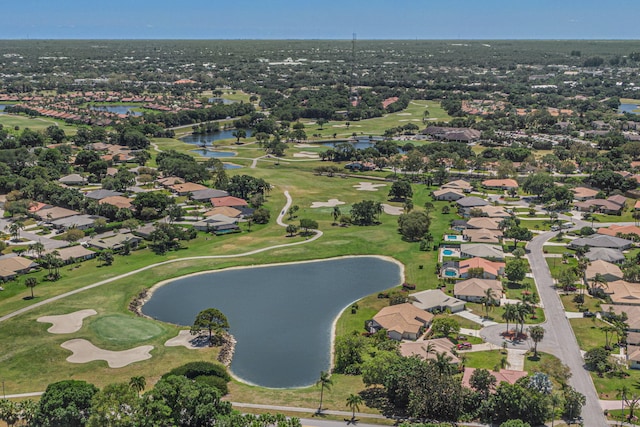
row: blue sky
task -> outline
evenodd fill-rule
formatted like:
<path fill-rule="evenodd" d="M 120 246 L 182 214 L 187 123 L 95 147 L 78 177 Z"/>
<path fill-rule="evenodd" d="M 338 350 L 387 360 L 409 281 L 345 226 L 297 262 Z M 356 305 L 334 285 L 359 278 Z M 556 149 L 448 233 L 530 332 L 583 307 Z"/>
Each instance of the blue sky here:
<path fill-rule="evenodd" d="M 618 0 L 614 2 L 599 0 L 278 0 L 192 0 L 188 1 L 150 0 L 15 0 L 3 2 L 0 39 L 85 39 L 298 39 L 350 39 L 353 32 L 362 39 L 640 39 L 640 32 L 636 19 L 640 14 L 640 0 Z"/>

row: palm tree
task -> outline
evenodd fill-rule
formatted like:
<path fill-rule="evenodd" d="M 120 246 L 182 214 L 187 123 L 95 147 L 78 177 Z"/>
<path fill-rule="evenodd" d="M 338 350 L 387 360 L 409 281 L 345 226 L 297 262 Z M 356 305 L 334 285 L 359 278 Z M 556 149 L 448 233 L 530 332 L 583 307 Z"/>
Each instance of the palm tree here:
<path fill-rule="evenodd" d="M 334 206 L 333 209 L 332 214 L 334 222 L 335 224 L 337 221 L 341 214 L 341 212 L 338 206 Z"/>
<path fill-rule="evenodd" d="M 143 376 L 135 376 L 131 377 L 129 382 L 129 386 L 138 393 L 138 396 L 140 396 L 140 393 L 145 389 L 146 385 L 146 378 Z"/>
<path fill-rule="evenodd" d="M 453 368 L 451 364 L 453 358 L 444 352 L 436 353 L 436 358 L 431 360 L 434 366 L 440 375 L 447 375 L 451 374 Z"/>
<path fill-rule="evenodd" d="M 495 292 L 493 288 L 489 288 L 485 290 L 484 298 L 483 296 L 482 301 L 482 303 L 485 309 L 486 314 L 484 318 L 488 318 L 488 315 L 491 310 L 496 303 Z"/>
<path fill-rule="evenodd" d="M 616 397 L 620 399 L 621 401 L 622 419 L 624 419 L 624 411 L 626 400 L 627 395 L 629 394 L 629 390 L 628 386 L 624 385 L 619 389 L 617 391 Z"/>
<path fill-rule="evenodd" d="M 9 230 L 11 234 L 12 238 L 12 240 L 16 241 L 19 239 L 20 233 L 21 230 L 25 228 L 23 222 L 19 221 L 15 221 L 9 226 Z"/>
<path fill-rule="evenodd" d="M 554 425 L 556 417 L 556 407 L 560 406 L 562 402 L 561 394 L 557 393 L 553 393 L 551 396 L 552 412 L 551 411 L 552 420 L 551 427 L 554 427 Z"/>
<path fill-rule="evenodd" d="M 529 336 L 530 336 L 534 343 L 534 358 L 538 358 L 537 347 L 538 343 L 544 338 L 544 335 L 545 331 L 543 327 L 539 326 L 534 326 L 529 328 Z"/>
<path fill-rule="evenodd" d="M 526 318 L 530 311 L 530 309 L 528 305 L 518 302 L 515 306 L 515 319 L 514 319 L 519 325 L 520 323 L 520 333 L 522 333 L 523 332 L 524 322 Z"/>
<path fill-rule="evenodd" d="M 33 292 L 34 287 L 38 284 L 38 280 L 34 277 L 28 277 L 30 278 L 26 278 L 24 283 L 26 287 L 30 288 L 31 292 L 31 299 L 35 298 L 34 297 L 34 290 Z"/>
<path fill-rule="evenodd" d="M 506 333 L 510 332 L 509 331 L 509 322 L 515 320 L 516 312 L 516 308 L 514 304 L 508 303 L 504 306 L 504 311 L 501 316 L 506 323 Z"/>
<path fill-rule="evenodd" d="M 332 381 L 329 373 L 325 371 L 321 371 L 319 379 L 316 383 L 316 386 L 320 385 L 321 389 L 320 402 L 317 414 L 322 412 L 322 408 L 323 398 L 324 389 L 330 390 L 331 386 L 333 385 L 333 381 Z"/>
<path fill-rule="evenodd" d="M 605 277 L 600 273 L 596 273 L 592 280 L 592 288 L 594 289 L 598 288 L 605 289 L 603 288 L 608 288 L 608 283 Z"/>
<path fill-rule="evenodd" d="M 609 334 L 615 332 L 616 328 L 612 326 L 607 325 L 600 328 L 601 331 L 605 333 L 605 346 L 606 350 L 611 348 L 610 343 Z"/>
<path fill-rule="evenodd" d="M 352 411 L 352 421 L 355 420 L 355 412 L 359 409 L 359 405 L 363 403 L 363 399 L 360 395 L 356 394 L 351 394 L 347 397 L 346 401 L 347 405 Z"/>

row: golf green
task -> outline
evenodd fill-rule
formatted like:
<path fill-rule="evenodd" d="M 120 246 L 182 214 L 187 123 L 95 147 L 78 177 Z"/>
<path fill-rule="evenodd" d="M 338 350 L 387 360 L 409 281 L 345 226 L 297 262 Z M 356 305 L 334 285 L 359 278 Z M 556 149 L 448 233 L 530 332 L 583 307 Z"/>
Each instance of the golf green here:
<path fill-rule="evenodd" d="M 102 339 L 113 342 L 126 343 L 137 343 L 154 338 L 164 332 L 163 328 L 159 325 L 150 320 L 132 317 L 121 314 L 111 314 L 102 316 L 91 322 L 89 326 L 92 331 Z"/>

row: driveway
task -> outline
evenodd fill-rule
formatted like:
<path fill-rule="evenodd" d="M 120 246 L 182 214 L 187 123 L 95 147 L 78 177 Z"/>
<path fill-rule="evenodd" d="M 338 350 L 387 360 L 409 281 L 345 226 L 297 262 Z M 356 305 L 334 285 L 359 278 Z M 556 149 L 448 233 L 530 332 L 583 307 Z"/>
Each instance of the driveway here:
<path fill-rule="evenodd" d="M 527 244 L 527 255 L 540 297 L 545 307 L 545 315 L 547 320 L 543 326 L 545 330 L 544 340 L 539 344 L 539 349 L 545 351 L 550 344 L 554 346 L 552 353 L 571 369 L 572 375 L 569 384 L 586 396 L 586 403 L 582 411 L 585 426 L 601 427 L 607 424 L 592 380 L 588 372 L 584 367 L 584 362 L 573 331 L 567 318 L 559 296 L 554 286 L 550 271 L 543 255 L 543 246 L 546 241 L 555 236 L 557 232 L 547 232 L 536 237 Z"/>

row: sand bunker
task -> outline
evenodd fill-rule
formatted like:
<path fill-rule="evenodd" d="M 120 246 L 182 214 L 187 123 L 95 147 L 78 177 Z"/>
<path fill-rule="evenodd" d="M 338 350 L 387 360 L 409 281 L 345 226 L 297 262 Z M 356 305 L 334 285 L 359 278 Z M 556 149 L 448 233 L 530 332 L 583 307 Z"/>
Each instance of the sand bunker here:
<path fill-rule="evenodd" d="M 301 152 L 293 154 L 293 157 L 300 158 L 310 158 L 315 159 L 319 158 L 318 154 L 317 153 L 302 151 Z"/>
<path fill-rule="evenodd" d="M 309 148 L 318 147 L 318 145 L 309 144 L 303 143 L 299 143 L 294 145 L 294 148 Z"/>
<path fill-rule="evenodd" d="M 411 113 L 398 113 L 395 115 L 400 116 L 410 116 L 413 114 Z"/>
<path fill-rule="evenodd" d="M 311 208 L 336 207 L 335 206 L 346 204 L 345 203 L 345 202 L 340 201 L 337 199 L 330 199 L 326 202 L 313 202 L 311 206 Z"/>
<path fill-rule="evenodd" d="M 404 213 L 404 211 L 402 207 L 397 207 L 386 204 L 382 204 L 383 210 L 386 214 L 399 216 L 400 215 Z"/>
<path fill-rule="evenodd" d="M 181 330 L 177 336 L 166 341 L 164 345 L 167 347 L 172 347 L 183 346 L 189 349 L 198 349 L 203 348 L 208 346 L 208 337 L 200 335 L 196 336 L 192 336 L 189 330 Z"/>
<path fill-rule="evenodd" d="M 86 309 L 63 315 L 44 316 L 37 319 L 38 322 L 45 323 L 52 323 L 52 326 L 47 331 L 54 334 L 64 334 L 73 333 L 78 331 L 82 328 L 84 318 L 98 314 L 94 309 Z"/>
<path fill-rule="evenodd" d="M 359 184 L 352 186 L 357 189 L 355 190 L 362 191 L 378 191 L 377 187 L 384 187 L 387 185 L 385 184 L 376 184 L 369 182 L 359 182 Z"/>
<path fill-rule="evenodd" d="M 109 351 L 98 348 L 88 341 L 83 339 L 74 339 L 62 343 L 61 347 L 73 352 L 73 355 L 69 356 L 66 360 L 72 363 L 86 363 L 98 360 L 105 360 L 110 368 L 120 368 L 136 362 L 148 359 L 152 357 L 150 352 L 154 347 L 149 345 L 137 347 L 129 350 L 119 351 Z"/>

